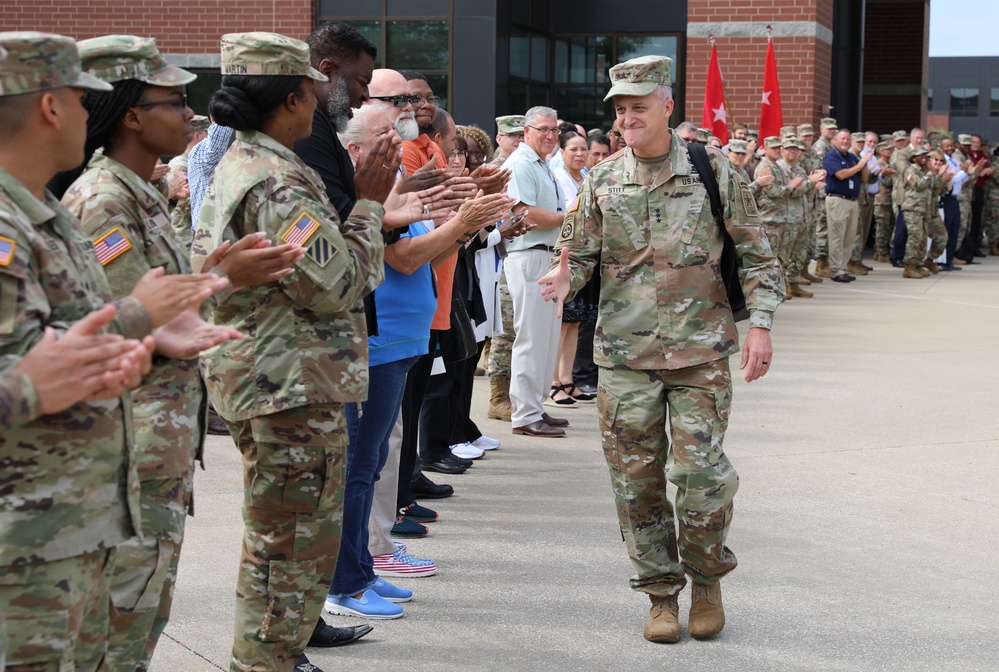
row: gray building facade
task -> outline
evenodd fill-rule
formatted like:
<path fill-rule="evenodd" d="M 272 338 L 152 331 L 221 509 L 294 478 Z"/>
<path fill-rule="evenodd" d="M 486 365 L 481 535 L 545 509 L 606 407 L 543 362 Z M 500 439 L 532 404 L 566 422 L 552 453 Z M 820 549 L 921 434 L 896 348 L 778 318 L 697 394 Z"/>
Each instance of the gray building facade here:
<path fill-rule="evenodd" d="M 928 128 L 945 128 L 952 133 L 978 133 L 992 142 L 999 141 L 999 57 L 931 57 L 929 61 Z"/>

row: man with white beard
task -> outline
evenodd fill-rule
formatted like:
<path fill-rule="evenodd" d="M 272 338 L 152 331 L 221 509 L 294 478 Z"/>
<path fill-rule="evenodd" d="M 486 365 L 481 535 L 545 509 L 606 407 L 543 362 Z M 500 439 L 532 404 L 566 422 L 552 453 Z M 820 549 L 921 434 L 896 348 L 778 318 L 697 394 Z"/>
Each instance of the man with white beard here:
<path fill-rule="evenodd" d="M 415 115 L 416 106 L 419 102 L 421 96 L 411 93 L 408 80 L 398 71 L 387 69 L 379 69 L 374 71 L 369 87 L 370 98 L 367 104 L 376 105 L 392 120 L 395 130 L 403 141 L 403 167 L 409 176 L 433 159 L 436 168 L 447 168 L 447 158 L 441 149 L 425 134 L 421 134 Z"/>

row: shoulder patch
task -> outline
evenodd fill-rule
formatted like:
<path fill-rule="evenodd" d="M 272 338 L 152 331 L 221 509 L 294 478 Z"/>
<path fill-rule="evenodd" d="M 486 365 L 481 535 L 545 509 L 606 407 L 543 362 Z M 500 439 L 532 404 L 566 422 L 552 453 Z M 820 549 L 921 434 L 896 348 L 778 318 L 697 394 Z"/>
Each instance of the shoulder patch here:
<path fill-rule="evenodd" d="M 306 256 L 323 268 L 331 261 L 338 251 L 329 239 L 324 234 L 319 234 L 307 249 Z"/>
<path fill-rule="evenodd" d="M 131 243 L 120 227 L 116 227 L 93 242 L 93 248 L 100 263 L 105 266 L 132 248 Z"/>
<path fill-rule="evenodd" d="M 6 267 L 9 266 L 14 256 L 17 244 L 15 240 L 1 236 L 0 237 L 0 266 Z"/>
<path fill-rule="evenodd" d="M 758 210 L 755 198 L 748 184 L 740 183 L 739 186 L 740 193 L 743 203 L 744 210 L 748 216 L 755 217 L 759 216 L 759 210 Z"/>
<path fill-rule="evenodd" d="M 319 221 L 307 212 L 304 212 L 282 233 L 281 237 L 282 242 L 290 244 L 304 245 L 319 228 Z"/>

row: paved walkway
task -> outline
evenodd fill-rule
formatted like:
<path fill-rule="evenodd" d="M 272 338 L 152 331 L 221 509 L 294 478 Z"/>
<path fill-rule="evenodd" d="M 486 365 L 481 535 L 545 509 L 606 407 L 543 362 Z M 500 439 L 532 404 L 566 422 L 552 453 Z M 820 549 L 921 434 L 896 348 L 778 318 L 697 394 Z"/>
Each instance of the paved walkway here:
<path fill-rule="evenodd" d="M 751 386 L 738 378 L 726 449 L 742 476 L 730 541 L 741 565 L 723 584 L 728 626 L 714 641 L 655 646 L 641 638 L 649 601 L 626 585 L 631 569 L 621 540 L 591 404 L 567 410 L 569 438 L 557 440 L 512 436 L 507 423 L 483 419 L 479 428 L 505 443 L 463 475 L 448 478 L 457 494 L 448 500 L 424 502 L 442 513 L 428 538 L 409 543 L 415 556 L 434 558 L 441 569 L 436 577 L 398 581 L 418 593 L 401 620 L 379 623 L 363 641 L 343 648 L 309 651 L 312 661 L 326 670 L 697 670 L 995 670 L 999 662 L 996 610 L 999 599 L 999 426 L 999 261 L 992 257 L 980 265 L 922 280 L 906 280 L 885 264 L 848 286 L 823 282 L 813 299 L 795 299 L 781 308 L 775 321 L 773 370 Z M 241 487 L 238 454 L 227 437 L 208 437 L 207 470 L 196 477 L 197 517 L 189 521 L 173 616 L 152 664 L 152 672 L 228 670 L 235 574 L 239 552 Z M 485 418 L 486 381 L 476 380 L 474 418 Z M 689 590 L 681 598 L 681 622 L 689 605 Z"/>

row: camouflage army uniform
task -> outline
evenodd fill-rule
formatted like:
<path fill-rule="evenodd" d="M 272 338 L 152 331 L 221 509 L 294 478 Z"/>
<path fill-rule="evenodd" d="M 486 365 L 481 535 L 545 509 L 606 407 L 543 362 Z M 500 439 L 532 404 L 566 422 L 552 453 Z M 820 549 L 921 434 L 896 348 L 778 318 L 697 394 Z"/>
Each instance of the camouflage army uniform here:
<path fill-rule="evenodd" d="M 791 235 L 788 218 L 788 200 L 793 190 L 789 185 L 790 176 L 774 162 L 764 156 L 756 170 L 756 176 L 772 174 L 775 180 L 771 185 L 757 189 L 754 194 L 759 212 L 759 220 L 763 225 L 772 249 L 785 271 L 788 267 Z"/>
<path fill-rule="evenodd" d="M 685 143 L 673 132 L 668 162 L 646 166 L 628 148 L 593 168 L 584 182 L 576 208 L 566 216 L 557 247 L 568 247 L 571 273 L 570 299 L 582 288 L 600 260 L 601 284 L 593 361 L 600 367 L 598 401 L 601 437 L 615 495 L 621 530 L 637 574 L 631 580 L 632 588 L 663 597 L 678 593 L 686 583 L 685 572 L 697 583 L 710 584 L 736 567 L 736 556 L 724 545 L 739 477 L 721 448 L 730 410 L 732 387 L 727 357 L 738 350 L 738 336 L 718 269 L 722 246 L 707 195 L 687 156 Z M 707 149 L 719 184 L 727 225 L 742 260 L 751 327 L 771 328 L 772 316 L 784 294 L 783 273 L 757 220 L 755 202 L 747 184 L 733 174 L 720 151 Z M 666 495 L 667 479 L 677 486 L 676 507 L 680 535 L 675 534 L 674 509 Z M 664 427 L 669 427 L 673 442 L 670 449 Z"/>
<path fill-rule="evenodd" d="M 805 216 L 803 225 L 805 230 L 805 260 L 802 268 L 807 269 L 808 261 L 816 255 L 816 249 L 817 204 L 820 192 L 824 194 L 824 190 L 811 185 L 805 199 Z M 803 169 L 806 175 L 810 174 L 814 171 L 822 169 L 821 161 L 817 157 L 809 148 L 802 152 L 802 156 L 797 165 Z"/>
<path fill-rule="evenodd" d="M 6 431 L 30 421 L 41 415 L 41 403 L 32 380 L 25 374 L 12 368 L 0 373 L 0 430 Z M 12 358 L 11 366 L 15 365 L 19 358 Z"/>
<path fill-rule="evenodd" d="M 874 217 L 876 225 L 875 240 L 875 252 L 883 257 L 888 258 L 895 222 L 892 206 L 892 194 L 896 174 L 881 178 L 878 191 L 874 199 Z M 883 167 L 888 166 L 882 161 L 878 163 Z"/>
<path fill-rule="evenodd" d="M 963 241 L 970 227 L 972 214 L 972 204 L 974 188 L 974 183 L 978 178 L 975 172 L 962 186 L 961 191 L 956 197 L 960 210 L 960 223 L 957 242 L 957 249 L 961 248 Z M 958 162 L 958 164 L 963 166 L 969 159 L 967 155 L 962 152 L 961 145 L 955 145 L 955 149 L 953 153 L 952 158 Z"/>
<path fill-rule="evenodd" d="M 96 670 L 104 656 L 108 624 L 108 588 L 111 549 L 140 531 L 139 491 L 131 432 L 129 395 L 114 400 L 79 403 L 63 412 L 37 417 L 21 415 L 19 426 L 0 433 L 0 611 L 7 619 L 9 668 L 81 671 Z M 0 169 L 0 357 L 7 365 L 39 342 L 47 326 L 61 331 L 113 298 L 91 242 L 72 215 L 47 191 L 40 201 L 9 173 Z M 81 72 L 75 41 L 62 36 L 23 32 L 0 34 L 0 97 L 70 86 L 109 91 L 110 86 Z M 113 330 L 129 337 L 143 337 L 153 329 L 150 315 L 134 297 L 120 300 Z"/>
<path fill-rule="evenodd" d="M 217 167 L 206 194 L 192 252 L 196 268 L 224 240 L 235 241 L 245 235 L 264 230 L 272 240 L 298 241 L 309 250 L 293 274 L 279 281 L 239 291 L 217 305 L 211 320 L 240 330 L 247 338 L 225 343 L 201 355 L 211 403 L 226 422 L 244 457 L 244 540 L 237 586 L 236 629 L 231 670 L 287 670 L 303 651 L 317 621 L 331 581 L 339 546 L 347 436 L 344 402 L 365 400 L 367 389 L 367 343 L 362 296 L 383 280 L 382 206 L 371 201 L 359 200 L 346 222 L 340 223 L 319 176 L 290 150 L 259 131 L 241 131 Z"/>
<path fill-rule="evenodd" d="M 913 162 L 906 169 L 903 175 L 905 197 L 902 204 L 902 210 L 907 232 L 907 241 L 903 262 L 907 265 L 920 265 L 926 257 L 927 243 L 927 233 L 930 215 L 936 217 L 936 208 L 934 203 L 931 211 L 930 203 L 934 189 L 935 175 L 925 168 Z"/>
<path fill-rule="evenodd" d="M 117 547 L 110 595 L 114 609 L 109 636 L 108 662 L 111 670 L 132 672 L 146 668 L 169 617 L 187 512 L 192 506 L 194 464 L 203 447 L 205 398 L 198 368 L 198 358 L 182 359 L 157 358 L 141 386 L 132 392 L 144 540 L 133 539 Z M 96 246 L 118 236 L 128 242 L 120 253 L 102 262 L 115 297 L 126 297 L 145 273 L 156 267 L 164 267 L 169 275 L 191 271 L 187 251 L 171 230 L 167 202 L 160 192 L 125 166 L 102 154 L 95 154 L 85 171 L 63 195 L 63 204 L 78 217 Z"/>
<path fill-rule="evenodd" d="M 487 165 L 499 168 L 503 165 L 508 157 L 504 155 L 502 149 L 497 148 L 494 154 L 492 159 L 487 163 Z"/>
<path fill-rule="evenodd" d="M 986 182 L 986 198 L 984 212 L 984 229 L 990 245 L 990 254 L 994 255 L 999 254 L 999 158 L 990 154 L 990 164 L 993 169 Z"/>
<path fill-rule="evenodd" d="M 825 209 L 826 192 L 820 188 L 816 193 L 816 199 L 813 211 L 814 215 L 815 227 L 814 256 L 818 258 L 827 258 L 829 250 L 828 243 L 828 224 Z M 822 168 L 825 154 L 832 150 L 831 144 L 826 139 L 819 137 L 812 146 L 811 152 L 816 168 Z"/>
<path fill-rule="evenodd" d="M 171 227 L 179 241 L 184 245 L 185 249 L 189 250 L 193 241 L 193 227 L 191 210 L 190 197 L 178 199 L 170 211 Z M 168 182 L 180 175 L 186 175 L 188 168 L 188 154 L 182 154 L 169 161 L 170 172 L 167 177 Z"/>
<path fill-rule="evenodd" d="M 789 179 L 801 177 L 803 182 L 789 193 L 787 201 L 787 213 L 788 229 L 790 238 L 787 251 L 787 264 L 784 268 L 788 284 L 799 284 L 801 270 L 806 266 L 810 258 L 808 249 L 807 212 L 806 202 L 811 198 L 814 188 L 805 171 L 801 166 L 800 161 L 793 166 L 783 158 L 778 161 L 777 165 L 785 172 Z"/>

